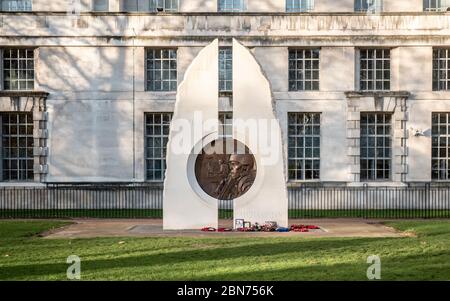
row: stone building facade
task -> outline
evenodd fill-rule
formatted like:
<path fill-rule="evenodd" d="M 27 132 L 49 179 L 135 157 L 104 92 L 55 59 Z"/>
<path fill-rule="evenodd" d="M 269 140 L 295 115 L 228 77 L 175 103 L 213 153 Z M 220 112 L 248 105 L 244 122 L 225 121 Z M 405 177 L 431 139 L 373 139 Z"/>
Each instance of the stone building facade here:
<path fill-rule="evenodd" d="M 78 1 L 2 0 L 0 16 L 0 71 L 1 185 L 39 185 L 58 182 L 163 182 L 165 167 L 165 148 L 178 85 L 191 62 L 204 47 L 216 38 L 220 38 L 219 77 L 221 118 L 226 125 L 231 119 L 233 88 L 230 84 L 231 40 L 235 38 L 251 50 L 270 82 L 278 119 L 283 133 L 286 185 L 401 186 L 419 183 L 446 184 L 450 179 L 450 14 L 447 10 L 448 1 L 398 0 L 370 1 L 340 0 L 244 0 L 238 1 L 216 0 L 84 0 Z"/>

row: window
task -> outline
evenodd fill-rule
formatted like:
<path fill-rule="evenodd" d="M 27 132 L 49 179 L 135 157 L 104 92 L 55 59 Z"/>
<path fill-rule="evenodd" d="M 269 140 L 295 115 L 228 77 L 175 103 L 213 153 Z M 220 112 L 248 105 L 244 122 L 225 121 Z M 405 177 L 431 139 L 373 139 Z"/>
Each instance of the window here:
<path fill-rule="evenodd" d="M 33 136 L 33 120 L 32 113 L 25 113 L 10 112 L 6 113 L 0 113 L 0 132 L 2 140 L 0 142 L 2 152 L 1 155 L 1 161 L 2 181 L 26 181 L 34 179 L 33 168 L 34 163 L 33 152 L 33 147 L 34 143 Z"/>
<path fill-rule="evenodd" d="M 0 0 L 1 4 L 1 10 L 4 11 L 32 11 L 32 0 Z"/>
<path fill-rule="evenodd" d="M 390 90 L 390 79 L 391 75 L 390 68 L 390 49 L 362 49 L 359 51 L 360 59 L 360 71 L 359 75 L 360 81 L 360 91 L 383 91 Z"/>
<path fill-rule="evenodd" d="M 102 12 L 109 11 L 109 0 L 93 0 L 93 11 L 98 11 Z"/>
<path fill-rule="evenodd" d="M 355 0 L 355 12 L 372 12 L 370 13 L 378 12 L 382 12 L 383 10 L 383 1 L 381 0 Z"/>
<path fill-rule="evenodd" d="M 163 181 L 165 176 L 166 164 L 166 154 L 167 146 L 170 130 L 170 124 L 172 117 L 172 113 L 147 113 L 145 116 L 145 126 L 146 170 L 146 179 L 149 181 Z"/>
<path fill-rule="evenodd" d="M 424 11 L 447 11 L 450 6 L 450 0 L 424 0 Z"/>
<path fill-rule="evenodd" d="M 219 137 L 226 138 L 232 138 L 233 136 L 233 113 L 231 112 L 220 112 L 219 115 Z"/>
<path fill-rule="evenodd" d="M 122 4 L 121 6 L 123 11 L 128 12 L 147 11 L 148 11 L 149 7 L 145 5 L 145 1 L 141 0 L 122 0 Z"/>
<path fill-rule="evenodd" d="M 233 80 L 232 73 L 232 48 L 228 47 L 221 47 L 219 50 L 219 92 L 232 92 L 232 78 Z"/>
<path fill-rule="evenodd" d="M 218 11 L 221 12 L 242 12 L 246 10 L 245 4 L 245 0 L 218 0 Z"/>
<path fill-rule="evenodd" d="M 432 116 L 432 180 L 450 180 L 450 113 L 433 113 Z"/>
<path fill-rule="evenodd" d="M 361 151 L 360 155 L 361 173 L 361 180 L 365 181 L 386 180 L 390 180 L 391 164 L 392 137 L 391 134 L 391 114 L 379 113 L 361 113 L 361 139 L 360 144 Z"/>
<path fill-rule="evenodd" d="M 450 90 L 450 49 L 433 49 L 433 91 L 446 90 Z"/>
<path fill-rule="evenodd" d="M 177 53 L 175 49 L 147 49 L 146 53 L 147 69 L 147 91 L 177 91 Z"/>
<path fill-rule="evenodd" d="M 316 49 L 294 49 L 289 51 L 289 91 L 298 91 L 319 90 L 319 58 L 320 50 Z"/>
<path fill-rule="evenodd" d="M 316 180 L 320 179 L 320 113 L 288 113 L 288 168 L 289 180 Z"/>
<path fill-rule="evenodd" d="M 286 11 L 289 12 L 303 12 L 312 11 L 314 8 L 314 0 L 286 0 Z"/>
<path fill-rule="evenodd" d="M 3 90 L 34 90 L 34 51 L 31 49 L 3 49 Z"/>
<path fill-rule="evenodd" d="M 150 0 L 150 6 L 151 10 L 157 11 L 172 12 L 178 12 L 179 8 L 179 0 Z"/>

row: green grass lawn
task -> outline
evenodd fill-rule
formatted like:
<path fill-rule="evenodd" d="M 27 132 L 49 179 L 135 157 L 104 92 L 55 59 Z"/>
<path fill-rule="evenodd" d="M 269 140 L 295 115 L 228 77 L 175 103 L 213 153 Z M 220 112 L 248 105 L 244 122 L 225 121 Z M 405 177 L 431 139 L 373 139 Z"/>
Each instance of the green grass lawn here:
<path fill-rule="evenodd" d="M 81 259 L 82 280 L 366 280 L 367 257 L 371 255 L 380 255 L 382 267 L 381 275 L 383 280 L 450 280 L 450 221 L 430 221 L 398 222 L 388 224 L 402 231 L 410 231 L 416 233 L 416 237 L 392 238 L 251 238 L 121 238 L 58 240 L 48 240 L 37 237 L 36 234 L 65 224 L 61 222 L 37 221 L 0 221 L 0 280 L 64 280 L 66 276 L 66 258 L 70 255 L 78 255 Z"/>

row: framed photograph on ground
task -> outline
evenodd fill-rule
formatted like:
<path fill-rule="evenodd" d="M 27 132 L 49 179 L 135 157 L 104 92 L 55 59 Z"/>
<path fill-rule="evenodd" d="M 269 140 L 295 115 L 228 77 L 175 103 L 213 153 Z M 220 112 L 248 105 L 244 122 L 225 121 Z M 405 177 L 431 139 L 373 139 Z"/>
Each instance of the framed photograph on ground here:
<path fill-rule="evenodd" d="M 235 222 L 235 229 L 240 229 L 244 228 L 244 219 L 236 219 Z"/>

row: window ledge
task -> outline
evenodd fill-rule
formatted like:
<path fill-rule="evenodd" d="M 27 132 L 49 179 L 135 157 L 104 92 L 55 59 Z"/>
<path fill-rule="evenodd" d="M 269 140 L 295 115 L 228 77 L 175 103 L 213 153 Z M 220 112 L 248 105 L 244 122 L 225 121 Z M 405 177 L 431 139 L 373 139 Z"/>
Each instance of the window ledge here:
<path fill-rule="evenodd" d="M 22 187 L 29 188 L 43 188 L 47 186 L 43 183 L 33 182 L 0 182 L 0 188 L 24 188 Z"/>
<path fill-rule="evenodd" d="M 323 185 L 323 182 L 320 180 L 301 180 L 297 181 L 293 180 L 291 180 L 287 182 L 287 187 L 289 188 L 306 187 L 315 186 L 319 186 Z"/>
<path fill-rule="evenodd" d="M 384 181 L 373 181 L 371 182 L 361 182 L 349 183 L 348 187 L 358 187 L 362 188 L 367 187 L 392 187 L 406 187 L 409 185 L 407 184 L 402 182 Z"/>
<path fill-rule="evenodd" d="M 3 90 L 1 91 L 0 92 L 0 97 L 38 97 L 47 98 L 49 94 L 48 92 L 42 91 L 11 91 Z"/>
<path fill-rule="evenodd" d="M 373 97 L 390 97 L 405 98 L 409 98 L 411 94 L 410 92 L 406 91 L 348 91 L 344 93 L 347 97 L 348 98 L 352 98 Z"/>

